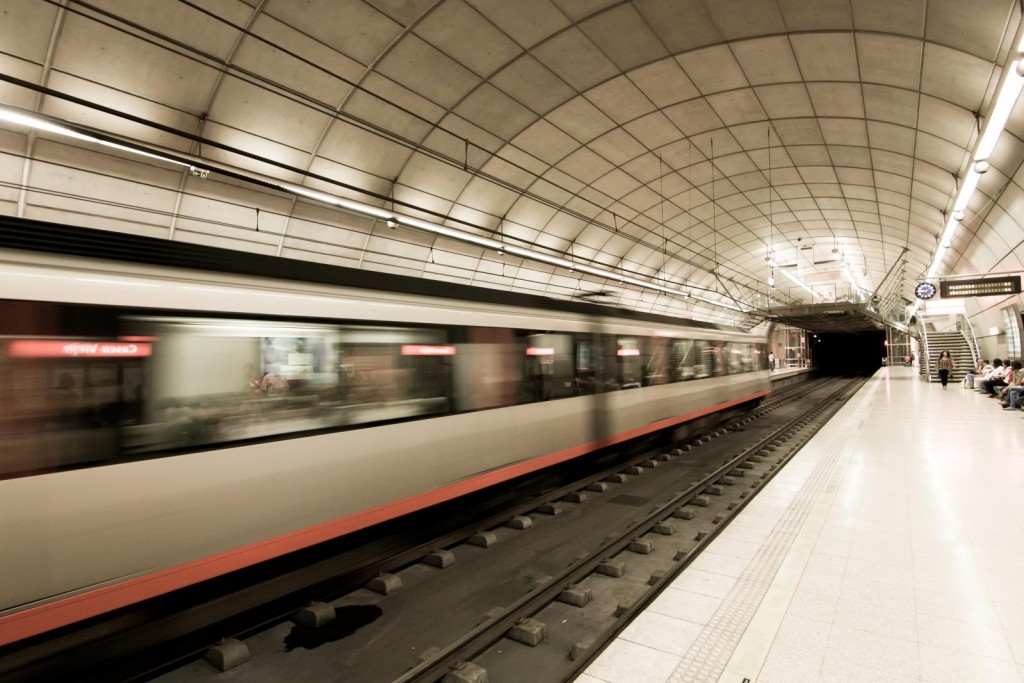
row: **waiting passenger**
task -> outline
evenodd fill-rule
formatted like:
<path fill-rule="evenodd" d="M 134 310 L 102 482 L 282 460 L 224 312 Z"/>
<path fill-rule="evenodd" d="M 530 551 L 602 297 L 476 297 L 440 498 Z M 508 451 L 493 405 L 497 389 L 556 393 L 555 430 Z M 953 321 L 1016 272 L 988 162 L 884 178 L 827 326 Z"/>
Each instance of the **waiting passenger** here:
<path fill-rule="evenodd" d="M 1006 384 L 1001 388 L 995 388 L 995 396 L 1001 400 L 1002 400 L 1004 394 L 1009 387 L 1017 383 L 1017 381 L 1022 373 L 1019 371 L 1022 366 L 1020 361 L 1008 362 L 1009 369 L 1003 379 Z"/>
<path fill-rule="evenodd" d="M 997 397 L 996 389 L 1007 385 L 1007 376 L 1010 375 L 1011 369 L 1009 365 L 1004 365 L 1001 359 L 996 359 L 993 361 L 994 369 L 988 376 L 988 377 L 980 382 L 980 391 L 991 398 Z"/>
<path fill-rule="evenodd" d="M 993 367 L 988 359 L 983 359 L 978 362 L 976 367 L 967 371 L 963 380 L 962 381 L 962 385 L 966 388 L 971 389 L 975 389 L 975 381 L 976 377 L 985 375 L 986 373 L 991 371 Z"/>
<path fill-rule="evenodd" d="M 981 375 L 975 379 L 974 384 L 975 390 L 979 392 L 983 391 L 981 383 L 991 378 L 994 373 L 1002 367 L 1002 363 L 1001 359 L 994 359 L 990 367 Z"/>
<path fill-rule="evenodd" d="M 1012 366 L 1014 373 L 1013 378 L 1009 385 L 1005 388 L 1001 394 L 1001 404 L 1004 409 L 1013 410 L 1021 406 L 1021 392 L 1024 391 L 1024 365 L 1019 361 L 1013 361 Z"/>

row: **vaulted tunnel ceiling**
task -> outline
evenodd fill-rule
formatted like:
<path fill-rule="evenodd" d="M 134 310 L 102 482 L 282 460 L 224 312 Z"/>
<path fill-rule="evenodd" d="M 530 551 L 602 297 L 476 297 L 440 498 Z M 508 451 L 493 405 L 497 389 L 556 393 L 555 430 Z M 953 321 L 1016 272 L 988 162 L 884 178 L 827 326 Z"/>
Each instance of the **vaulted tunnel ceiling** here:
<path fill-rule="evenodd" d="M 749 324 L 755 319 L 708 303 L 716 300 L 749 310 L 801 302 L 805 293 L 782 272 L 841 297 L 851 278 L 868 294 L 882 285 L 910 300 L 914 284 L 927 271 L 1004 67 L 1017 47 L 1020 10 L 1016 0 L 151 0 L 0 0 L 0 104 L 151 148 L 173 151 L 215 169 L 205 180 L 171 164 L 0 120 L 0 212 L 289 257 L 563 297 L 596 290 L 612 291 L 614 303 L 643 310 Z M 1024 255 L 1020 169 L 1024 156 L 1024 111 L 1016 106 L 938 273 L 1020 270 Z M 391 229 L 379 220 L 217 173 L 222 166 L 387 208 L 545 253 L 699 293 L 704 300 L 659 294 L 405 227 Z"/>

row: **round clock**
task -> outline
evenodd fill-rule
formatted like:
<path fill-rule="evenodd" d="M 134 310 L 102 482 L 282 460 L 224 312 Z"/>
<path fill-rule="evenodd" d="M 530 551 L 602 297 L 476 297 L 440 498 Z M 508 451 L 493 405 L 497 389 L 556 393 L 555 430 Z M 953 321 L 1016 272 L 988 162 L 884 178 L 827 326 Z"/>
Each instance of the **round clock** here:
<path fill-rule="evenodd" d="M 915 289 L 915 294 L 918 299 L 930 299 L 934 297 L 937 291 L 935 285 L 930 282 L 922 282 L 917 285 Z"/>

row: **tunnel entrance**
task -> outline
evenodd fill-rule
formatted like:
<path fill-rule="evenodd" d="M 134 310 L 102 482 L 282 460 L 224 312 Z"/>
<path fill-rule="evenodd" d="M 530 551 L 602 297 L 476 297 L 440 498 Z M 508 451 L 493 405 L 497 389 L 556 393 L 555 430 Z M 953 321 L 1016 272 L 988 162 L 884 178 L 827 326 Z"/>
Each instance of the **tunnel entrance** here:
<path fill-rule="evenodd" d="M 823 375 L 846 376 L 870 376 L 882 366 L 886 351 L 884 330 L 854 333 L 837 333 L 810 335 L 809 341 L 814 365 L 817 373 Z"/>

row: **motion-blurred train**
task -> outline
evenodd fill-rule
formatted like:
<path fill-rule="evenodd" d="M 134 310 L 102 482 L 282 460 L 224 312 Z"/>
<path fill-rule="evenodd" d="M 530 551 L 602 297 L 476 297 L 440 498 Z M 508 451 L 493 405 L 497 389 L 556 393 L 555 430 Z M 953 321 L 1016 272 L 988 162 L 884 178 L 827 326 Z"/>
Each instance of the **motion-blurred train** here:
<path fill-rule="evenodd" d="M 715 325 L 607 309 L 597 318 L 592 306 L 100 231 L 5 218 L 0 223 L 0 355 L 4 397 L 0 409 L 0 645 L 296 550 L 642 435 L 762 398 L 770 391 L 763 338 Z"/>

